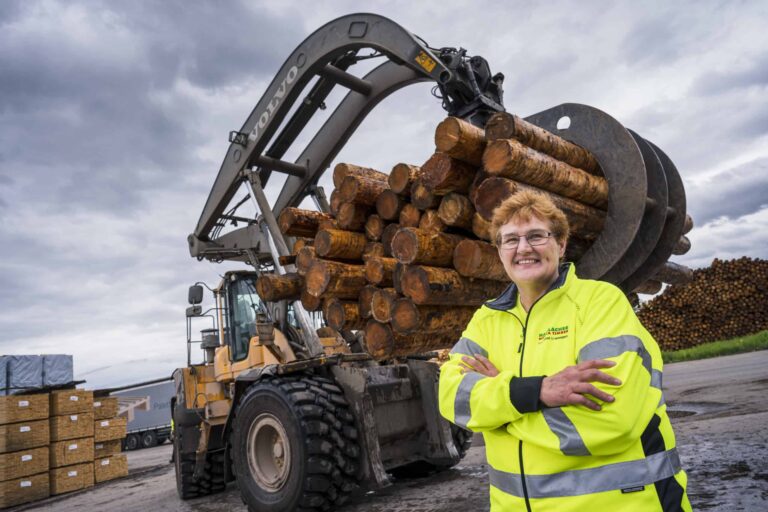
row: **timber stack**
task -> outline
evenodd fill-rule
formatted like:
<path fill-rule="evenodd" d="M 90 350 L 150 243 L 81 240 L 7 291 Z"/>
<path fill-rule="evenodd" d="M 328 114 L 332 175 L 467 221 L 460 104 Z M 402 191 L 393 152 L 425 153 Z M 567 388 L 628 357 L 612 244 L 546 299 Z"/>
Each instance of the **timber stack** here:
<path fill-rule="evenodd" d="M 452 116 L 439 123 L 435 135 L 436 152 L 421 165 L 397 163 L 388 174 L 370 168 L 340 162 L 333 171 L 334 190 L 330 196 L 330 214 L 286 207 L 277 220 L 283 235 L 294 237 L 293 256 L 284 260 L 295 262 L 296 272 L 280 276 L 264 275 L 256 286 L 262 300 L 299 300 L 307 311 L 323 311 L 328 326 L 338 331 L 364 331 L 363 348 L 379 361 L 452 347 L 480 304 L 499 295 L 510 283 L 491 238 L 490 225 L 494 208 L 519 190 L 535 190 L 549 196 L 565 213 L 573 229 L 566 256 L 572 262 L 585 253 L 601 232 L 606 215 L 608 185 L 595 158 L 586 150 L 512 115 L 500 112 L 492 117 L 484 130 Z M 672 277 L 684 279 L 673 271 Z"/>
<path fill-rule="evenodd" d="M 638 314 L 639 319 L 659 343 L 663 350 L 677 350 L 691 347 L 707 342 L 730 339 L 756 333 L 768 328 L 768 261 L 744 257 L 734 260 L 723 260 L 715 259 L 710 267 L 693 270 L 690 283 L 671 285 L 660 295 L 643 305 Z"/>

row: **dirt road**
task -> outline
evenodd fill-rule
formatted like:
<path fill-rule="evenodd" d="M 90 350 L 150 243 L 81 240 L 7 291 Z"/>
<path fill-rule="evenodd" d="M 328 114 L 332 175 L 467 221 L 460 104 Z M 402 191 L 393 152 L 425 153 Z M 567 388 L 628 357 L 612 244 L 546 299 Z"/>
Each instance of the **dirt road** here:
<path fill-rule="evenodd" d="M 664 392 L 678 439 L 679 452 L 690 479 L 688 491 L 695 510 L 720 511 L 755 511 L 768 509 L 768 446 L 765 427 L 768 423 L 768 351 L 668 365 L 664 373 Z M 230 485 L 226 492 L 215 496 L 182 502 L 176 496 L 173 468 L 169 463 L 170 445 L 129 453 L 130 477 L 101 485 L 92 489 L 9 510 L 80 512 L 84 510 L 115 511 L 191 511 L 208 512 L 245 511 L 236 486 Z M 487 470 L 483 446 L 475 446 L 457 468 L 427 478 L 398 481 L 391 487 L 372 493 L 359 492 L 338 512 L 453 512 L 457 510 L 478 511 L 488 510 Z"/>

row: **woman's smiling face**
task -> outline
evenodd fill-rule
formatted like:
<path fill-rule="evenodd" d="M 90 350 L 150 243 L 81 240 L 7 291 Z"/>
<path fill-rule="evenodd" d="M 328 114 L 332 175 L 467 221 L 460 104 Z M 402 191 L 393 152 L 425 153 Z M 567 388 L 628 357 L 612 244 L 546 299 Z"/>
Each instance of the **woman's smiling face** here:
<path fill-rule="evenodd" d="M 514 219 L 501 226 L 498 232 L 499 249 L 499 256 L 510 279 L 520 288 L 546 289 L 557 279 L 560 260 L 563 256 L 565 251 L 565 244 L 560 245 L 552 233 L 549 223 L 536 217 L 532 217 L 526 221 Z M 546 236 L 543 244 L 531 246 L 528 239 L 529 235 L 535 237 L 542 234 Z M 509 247 L 510 241 L 520 238 L 517 247 Z"/>

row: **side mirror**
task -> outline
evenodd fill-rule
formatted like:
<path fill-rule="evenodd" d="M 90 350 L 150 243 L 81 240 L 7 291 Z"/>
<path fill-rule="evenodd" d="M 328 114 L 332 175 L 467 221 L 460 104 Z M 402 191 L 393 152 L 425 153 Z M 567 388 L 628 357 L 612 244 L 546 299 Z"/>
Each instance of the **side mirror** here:
<path fill-rule="evenodd" d="M 200 304 L 203 298 L 203 287 L 200 285 L 193 285 L 189 287 L 188 298 L 188 302 L 193 305 Z"/>

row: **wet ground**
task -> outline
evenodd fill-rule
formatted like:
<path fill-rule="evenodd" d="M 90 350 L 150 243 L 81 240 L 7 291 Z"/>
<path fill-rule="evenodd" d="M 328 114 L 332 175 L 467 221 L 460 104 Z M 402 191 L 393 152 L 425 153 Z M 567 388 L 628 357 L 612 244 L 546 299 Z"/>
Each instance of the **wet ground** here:
<path fill-rule="evenodd" d="M 677 436 L 678 449 L 689 476 L 688 492 L 695 510 L 718 511 L 768 511 L 768 351 L 669 365 L 665 369 L 664 383 L 665 395 Z M 7 510 L 79 512 L 92 510 L 107 511 L 189 511 L 210 512 L 245 511 L 236 486 L 230 485 L 226 492 L 215 496 L 182 502 L 176 495 L 173 466 L 169 464 L 170 444 L 129 453 L 130 477 L 96 486 L 91 489 Z M 488 511 L 487 469 L 483 446 L 474 446 L 462 462 L 454 469 L 424 478 L 398 481 L 392 486 L 376 492 L 359 492 L 338 512 L 429 512 Z"/>

